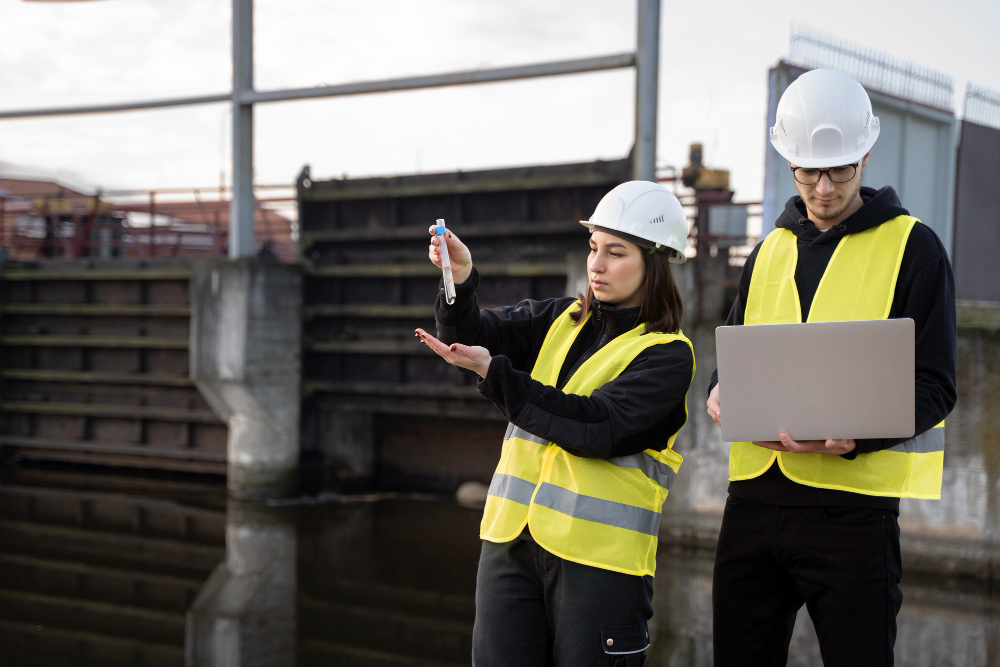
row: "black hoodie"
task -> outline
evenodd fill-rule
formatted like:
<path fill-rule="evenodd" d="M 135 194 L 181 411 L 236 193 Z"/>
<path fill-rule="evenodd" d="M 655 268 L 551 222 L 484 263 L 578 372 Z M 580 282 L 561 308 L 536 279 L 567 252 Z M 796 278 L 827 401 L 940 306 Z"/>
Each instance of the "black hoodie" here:
<path fill-rule="evenodd" d="M 685 397 L 692 378 L 694 359 L 690 348 L 681 340 L 653 346 L 643 351 L 615 378 L 587 396 L 568 394 L 560 390 L 579 365 L 611 340 L 637 326 L 639 307 L 615 309 L 596 300 L 592 301 L 593 314 L 582 328 L 565 359 L 555 388 L 532 379 L 530 373 L 551 324 L 576 300 L 568 297 L 538 301 L 526 300 L 515 306 L 480 311 L 476 296 L 480 276 L 474 268 L 469 280 L 457 286 L 455 303 L 448 306 L 439 293 L 435 310 L 438 338 L 444 342 L 484 346 L 493 356 L 486 377 L 478 382 L 478 392 L 493 402 L 506 419 L 522 429 L 553 442 L 578 457 L 606 458 L 629 455 L 648 449 L 661 450 L 686 421 Z"/>
<path fill-rule="evenodd" d="M 915 325 L 915 433 L 920 434 L 940 423 L 952 410 L 956 402 L 957 336 L 953 274 L 945 249 L 934 232 L 926 225 L 916 224 L 908 238 L 901 264 L 889 318 L 913 318 Z M 907 212 L 901 205 L 894 190 L 888 186 L 878 190 L 861 187 L 863 206 L 840 224 L 823 233 L 808 219 L 804 204 L 798 195 L 789 199 L 775 227 L 788 229 L 797 235 L 798 260 L 795 273 L 803 320 L 807 318 L 815 292 L 839 240 L 846 235 L 870 229 Z M 752 501 L 775 505 L 816 506 L 857 506 L 890 509 L 898 513 L 898 500 L 804 486 L 787 479 L 777 466 L 757 478 L 730 483 L 729 495 Z M 727 320 L 727 325 L 742 325 L 753 268 L 760 248 L 759 243 L 748 257 L 740 278 L 738 294 Z M 842 457 L 848 459 L 896 445 L 905 439 L 857 439 L 857 449 Z M 717 371 L 712 376 L 709 391 L 717 384 Z"/>

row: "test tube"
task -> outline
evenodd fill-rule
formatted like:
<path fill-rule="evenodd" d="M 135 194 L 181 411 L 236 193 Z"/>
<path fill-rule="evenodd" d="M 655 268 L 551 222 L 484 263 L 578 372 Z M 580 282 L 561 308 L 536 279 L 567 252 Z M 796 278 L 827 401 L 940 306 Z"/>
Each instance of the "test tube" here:
<path fill-rule="evenodd" d="M 445 289 L 445 297 L 447 304 L 452 305 L 455 301 L 455 297 L 456 293 L 446 238 L 445 219 L 436 219 L 435 235 L 440 239 L 439 249 Z"/>

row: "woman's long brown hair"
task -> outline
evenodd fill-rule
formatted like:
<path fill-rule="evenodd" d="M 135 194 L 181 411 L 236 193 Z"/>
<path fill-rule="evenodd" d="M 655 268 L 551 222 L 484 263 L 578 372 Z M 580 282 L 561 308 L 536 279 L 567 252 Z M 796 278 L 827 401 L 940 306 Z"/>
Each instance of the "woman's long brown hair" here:
<path fill-rule="evenodd" d="M 673 276 L 667 253 L 660 251 L 651 252 L 642 248 L 637 248 L 643 257 L 645 273 L 643 298 L 640 306 L 639 321 L 646 323 L 646 332 L 676 333 L 681 327 L 683 315 L 683 301 Z M 594 295 L 588 276 L 588 286 L 585 294 L 580 294 L 581 308 L 570 315 L 577 324 L 583 322 L 589 312 Z"/>

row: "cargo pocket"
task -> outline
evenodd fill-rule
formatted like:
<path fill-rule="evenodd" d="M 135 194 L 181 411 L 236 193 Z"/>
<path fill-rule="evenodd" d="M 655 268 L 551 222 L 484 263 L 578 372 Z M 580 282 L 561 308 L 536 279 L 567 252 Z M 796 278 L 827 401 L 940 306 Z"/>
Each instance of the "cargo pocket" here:
<path fill-rule="evenodd" d="M 601 625 L 603 655 L 599 665 L 603 667 L 641 667 L 645 661 L 645 651 L 650 645 L 647 625 L 643 622 L 629 625 Z"/>

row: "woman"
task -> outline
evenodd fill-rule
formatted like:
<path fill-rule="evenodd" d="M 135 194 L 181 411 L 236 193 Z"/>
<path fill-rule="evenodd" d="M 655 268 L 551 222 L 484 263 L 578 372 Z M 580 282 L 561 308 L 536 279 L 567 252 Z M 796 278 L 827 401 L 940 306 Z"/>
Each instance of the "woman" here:
<path fill-rule="evenodd" d="M 439 339 L 417 328 L 417 337 L 450 363 L 479 374 L 479 392 L 491 400 L 510 422 L 480 528 L 483 544 L 477 582 L 473 659 L 474 667 L 525 667 L 640 666 L 649 643 L 647 623 L 652 614 L 652 583 L 661 506 L 682 459 L 671 447 L 687 416 L 685 397 L 695 369 L 692 346 L 680 331 L 682 304 L 669 264 L 683 262 L 687 223 L 678 200 L 659 184 L 635 181 L 619 185 L 603 198 L 586 226 L 591 230 L 587 294 L 580 297 L 521 302 L 516 306 L 479 311 L 475 295 L 479 280 L 469 249 L 450 231 L 446 236 L 458 295 L 451 306 L 440 295 L 435 308 Z M 439 237 L 433 237 L 428 253 L 432 262 L 440 267 Z"/>

